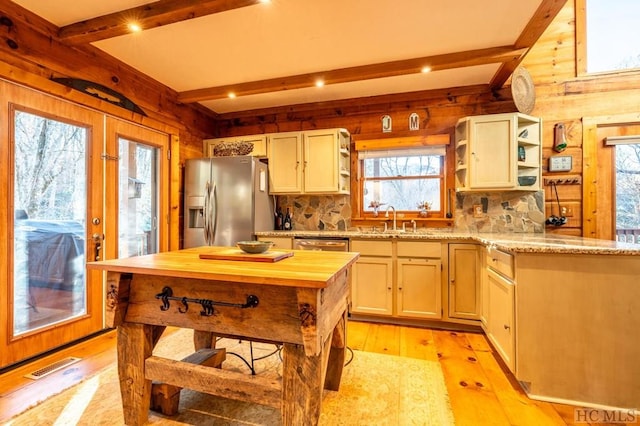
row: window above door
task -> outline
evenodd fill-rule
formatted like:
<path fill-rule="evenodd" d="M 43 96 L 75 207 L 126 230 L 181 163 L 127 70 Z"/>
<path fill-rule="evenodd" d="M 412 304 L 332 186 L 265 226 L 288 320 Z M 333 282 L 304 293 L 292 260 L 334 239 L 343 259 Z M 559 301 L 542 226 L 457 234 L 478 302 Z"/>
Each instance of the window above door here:
<path fill-rule="evenodd" d="M 578 75 L 609 73 L 617 73 L 631 71 L 640 71 L 640 26 L 638 26 L 638 18 L 640 14 L 640 3 L 636 0 L 576 0 L 576 25 L 577 67 Z"/>

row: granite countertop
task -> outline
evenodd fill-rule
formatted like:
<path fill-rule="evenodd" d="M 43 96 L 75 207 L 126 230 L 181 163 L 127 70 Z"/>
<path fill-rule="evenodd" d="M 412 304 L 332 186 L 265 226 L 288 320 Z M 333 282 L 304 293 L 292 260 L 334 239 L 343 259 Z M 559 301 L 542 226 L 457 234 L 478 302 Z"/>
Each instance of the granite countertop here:
<path fill-rule="evenodd" d="M 425 240 L 437 240 L 472 241 L 481 243 L 486 246 L 503 250 L 514 253 L 548 253 L 581 254 L 626 255 L 640 256 L 640 244 L 634 244 L 605 240 L 549 234 L 514 233 L 502 234 L 458 232 L 454 230 L 433 228 L 427 230 L 421 229 L 414 233 L 410 231 L 404 232 L 399 231 L 375 232 L 368 229 L 362 230 L 356 228 L 346 231 L 307 231 L 303 230 L 285 231 L 273 231 L 257 232 L 256 235 L 262 237 L 304 237 L 309 238 L 320 237 L 372 239 Z"/>

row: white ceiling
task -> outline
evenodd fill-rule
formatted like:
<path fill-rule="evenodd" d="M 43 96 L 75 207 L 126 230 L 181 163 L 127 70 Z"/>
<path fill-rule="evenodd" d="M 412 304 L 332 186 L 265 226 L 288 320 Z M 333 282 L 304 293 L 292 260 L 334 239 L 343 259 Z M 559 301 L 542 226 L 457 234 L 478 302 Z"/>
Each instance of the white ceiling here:
<path fill-rule="evenodd" d="M 543 0 L 317 0 L 272 0 L 271 3 L 253 5 L 112 38 L 96 41 L 93 45 L 178 92 L 372 64 L 514 44 Z M 464 86 L 489 83 L 501 64 L 496 63 L 417 74 L 382 78 L 315 87 L 204 101 L 200 103 L 218 113 L 223 113 L 287 105 Z M 91 18 L 149 3 L 144 0 L 13 0 L 18 4 L 60 27 Z"/>

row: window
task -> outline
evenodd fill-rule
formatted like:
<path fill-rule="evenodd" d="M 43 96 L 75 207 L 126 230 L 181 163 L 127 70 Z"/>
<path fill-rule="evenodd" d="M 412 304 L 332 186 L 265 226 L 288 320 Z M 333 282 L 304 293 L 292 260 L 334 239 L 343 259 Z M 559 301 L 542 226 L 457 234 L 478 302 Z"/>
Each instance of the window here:
<path fill-rule="evenodd" d="M 365 215 L 374 214 L 378 211 L 377 204 L 382 211 L 392 206 L 398 211 L 411 212 L 419 212 L 427 202 L 430 217 L 442 217 L 441 206 L 444 189 L 445 147 L 432 147 L 424 149 L 419 149 L 387 151 L 365 151 L 359 153 L 360 165 L 362 171 L 361 190 L 363 211 Z"/>
<path fill-rule="evenodd" d="M 605 145 L 610 145 L 614 147 L 615 178 L 614 182 L 615 190 L 615 205 L 614 226 L 616 234 L 615 240 L 640 244 L 640 136 L 614 136 L 605 138 Z"/>
<path fill-rule="evenodd" d="M 640 27 L 637 20 L 640 15 L 640 3 L 636 0 L 577 0 L 576 7 L 578 46 L 577 52 L 579 67 L 579 74 L 586 74 L 640 69 Z"/>

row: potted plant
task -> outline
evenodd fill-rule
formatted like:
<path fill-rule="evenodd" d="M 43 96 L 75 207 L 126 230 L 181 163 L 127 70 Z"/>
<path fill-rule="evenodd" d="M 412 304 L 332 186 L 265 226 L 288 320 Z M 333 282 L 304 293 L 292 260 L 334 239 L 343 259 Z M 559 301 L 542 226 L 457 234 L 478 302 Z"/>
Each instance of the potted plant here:
<path fill-rule="evenodd" d="M 421 201 L 417 203 L 417 207 L 419 210 L 419 216 L 422 217 L 427 217 L 428 213 L 431 208 L 431 203 L 427 201 Z"/>
<path fill-rule="evenodd" d="M 379 207 L 387 203 L 382 203 L 377 200 L 372 200 L 369 205 L 370 206 L 368 207 L 373 209 L 373 215 L 374 217 L 378 217 L 379 211 L 378 213 Z"/>

